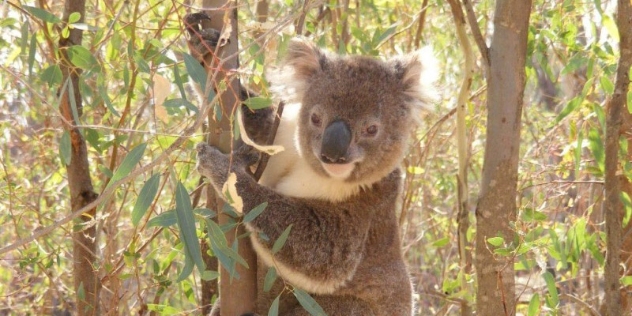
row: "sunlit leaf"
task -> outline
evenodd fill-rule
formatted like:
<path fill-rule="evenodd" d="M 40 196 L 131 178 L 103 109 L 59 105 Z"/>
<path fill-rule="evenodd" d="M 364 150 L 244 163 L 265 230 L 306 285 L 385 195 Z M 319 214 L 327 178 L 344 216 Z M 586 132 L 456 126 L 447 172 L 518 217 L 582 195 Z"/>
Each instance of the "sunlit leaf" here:
<path fill-rule="evenodd" d="M 81 17 L 81 14 L 78 12 L 73 12 L 69 15 L 68 19 L 68 23 L 70 23 L 71 24 L 79 21 Z"/>
<path fill-rule="evenodd" d="M 528 310 L 528 316 L 538 316 L 540 312 L 540 300 L 539 295 L 538 293 L 534 293 L 529 303 Z"/>
<path fill-rule="evenodd" d="M 504 243 L 504 239 L 505 238 L 497 236 L 499 237 L 492 237 L 487 239 L 487 242 L 492 245 L 496 247 L 499 247 L 503 245 Z"/>
<path fill-rule="evenodd" d="M 619 35 L 618 28 L 614 20 L 611 16 L 607 14 L 604 14 L 601 16 L 602 20 L 602 24 L 605 28 L 610 36 L 615 40 L 619 40 Z"/>
<path fill-rule="evenodd" d="M 266 108 L 272 105 L 272 99 L 263 97 L 251 97 L 243 102 L 248 108 L 252 110 L 256 110 Z"/>

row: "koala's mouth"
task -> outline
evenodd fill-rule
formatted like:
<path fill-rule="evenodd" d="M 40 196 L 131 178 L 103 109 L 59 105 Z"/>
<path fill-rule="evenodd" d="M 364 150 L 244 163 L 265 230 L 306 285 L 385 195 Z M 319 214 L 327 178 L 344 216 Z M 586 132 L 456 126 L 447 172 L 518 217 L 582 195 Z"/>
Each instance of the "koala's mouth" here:
<path fill-rule="evenodd" d="M 355 167 L 355 163 L 353 162 L 341 164 L 342 163 L 327 163 L 321 162 L 321 164 L 328 175 L 334 178 L 341 179 L 345 179 L 350 176 L 353 171 Z"/>

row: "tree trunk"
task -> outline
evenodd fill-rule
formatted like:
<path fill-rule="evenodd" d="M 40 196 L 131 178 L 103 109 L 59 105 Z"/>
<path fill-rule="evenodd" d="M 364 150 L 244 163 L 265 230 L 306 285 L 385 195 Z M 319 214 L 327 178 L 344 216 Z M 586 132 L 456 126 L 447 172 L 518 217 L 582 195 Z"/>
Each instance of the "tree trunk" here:
<path fill-rule="evenodd" d="M 218 122 L 213 117 L 209 117 L 210 143 L 224 152 L 231 152 L 231 131 L 229 118 L 240 103 L 239 95 L 240 85 L 237 77 L 228 78 L 227 71 L 239 68 L 238 52 L 237 19 L 237 5 L 236 1 L 218 0 L 203 0 L 204 8 L 225 8 L 225 10 L 213 10 L 206 13 L 212 18 L 209 24 L 203 26 L 222 30 L 222 34 L 226 31 L 230 31 L 229 43 L 218 48 L 218 54 L 213 61 L 213 54 L 207 55 L 210 60 L 205 61 L 209 65 L 218 65 L 219 67 L 213 83 L 215 90 L 221 92 L 219 100 L 222 111 L 222 120 Z M 226 269 L 220 267 L 220 299 L 221 315 L 232 316 L 254 311 L 257 290 L 256 279 L 257 264 L 256 255 L 248 238 L 240 238 L 238 252 L 247 263 L 249 268 L 238 265 L 236 269 L 240 279 L 232 278 Z M 237 236 L 242 236 L 246 233 L 243 226 L 238 226 L 237 230 L 232 230 L 225 233 L 229 245 L 233 244 Z M 225 224 L 231 219 L 228 215 L 218 212 L 220 225 Z M 226 88 L 223 92 L 217 89 L 225 79 L 231 80 L 225 83 Z M 223 201 L 217 198 L 217 211 L 222 209 Z M 210 67 L 209 75 L 214 75 L 215 67 Z M 224 22 L 229 22 L 229 25 L 224 25 Z"/>
<path fill-rule="evenodd" d="M 81 117 L 82 111 L 82 102 L 79 85 L 79 70 L 70 63 L 66 48 L 75 45 L 81 45 L 82 37 L 82 29 L 72 28 L 68 38 L 61 38 L 59 44 L 61 60 L 59 61 L 63 76 L 63 82 L 68 84 L 63 85 L 59 92 L 61 96 L 60 111 L 66 123 L 65 128 L 70 135 L 72 152 L 70 164 L 66 165 L 71 205 L 71 213 L 96 200 L 97 195 L 94 191 L 91 179 L 88 159 L 86 142 L 76 125 L 80 124 L 73 115 L 73 106 L 76 106 L 77 117 Z M 75 221 L 73 236 L 73 267 L 74 285 L 78 315 L 99 315 L 98 303 L 100 283 L 94 267 L 97 260 L 97 248 L 96 227 L 94 223 L 83 225 L 95 218 L 96 209 L 92 209 Z M 84 22 L 85 8 L 85 0 L 66 0 L 64 7 L 63 20 L 67 22 L 70 14 L 76 12 L 81 14 L 80 22 Z"/>
<path fill-rule="evenodd" d="M 488 238 L 500 236 L 505 240 L 506 245 L 514 244 L 514 232 L 509 224 L 516 219 L 517 178 L 519 155 L 521 118 L 525 80 L 525 66 L 529 17 L 531 9 L 531 1 L 497 0 L 494 17 L 494 30 L 489 55 L 488 97 L 487 136 L 484 159 L 481 189 L 476 211 L 477 224 L 476 245 L 476 265 L 478 286 L 477 297 L 477 315 L 515 315 L 515 294 L 514 265 L 512 257 L 500 257 L 493 254 L 493 247 L 486 242 Z"/>
<path fill-rule="evenodd" d="M 621 193 L 619 179 L 617 172 L 619 168 L 619 139 L 621 135 L 622 116 L 627 110 L 627 93 L 630 82 L 629 73 L 632 62 L 632 6 L 629 0 L 618 0 L 617 24 L 620 38 L 619 50 L 620 56 L 618 65 L 614 91 L 607 114 L 605 148 L 605 207 L 607 250 L 607 254 L 605 266 L 605 294 L 606 316 L 622 315 L 622 302 L 620 290 L 620 273 L 622 234 L 622 204 L 620 198 Z"/>

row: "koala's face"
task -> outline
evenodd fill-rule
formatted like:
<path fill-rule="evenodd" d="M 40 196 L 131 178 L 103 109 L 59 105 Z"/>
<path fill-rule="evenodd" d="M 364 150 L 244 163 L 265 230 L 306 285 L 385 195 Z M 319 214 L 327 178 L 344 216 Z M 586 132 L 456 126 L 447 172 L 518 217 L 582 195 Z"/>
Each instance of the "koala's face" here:
<path fill-rule="evenodd" d="M 300 40 L 291 42 L 286 64 L 292 71 L 291 81 L 284 84 L 296 91 L 295 99 L 302 104 L 298 124 L 297 145 L 301 155 L 315 171 L 325 176 L 353 183 L 369 184 L 379 180 L 392 171 L 402 160 L 408 144 L 408 138 L 416 124 L 417 108 L 428 100 L 429 91 L 423 92 L 424 86 L 420 84 L 421 63 L 416 56 L 385 61 L 360 56 L 344 57 L 327 54 L 309 43 Z"/>

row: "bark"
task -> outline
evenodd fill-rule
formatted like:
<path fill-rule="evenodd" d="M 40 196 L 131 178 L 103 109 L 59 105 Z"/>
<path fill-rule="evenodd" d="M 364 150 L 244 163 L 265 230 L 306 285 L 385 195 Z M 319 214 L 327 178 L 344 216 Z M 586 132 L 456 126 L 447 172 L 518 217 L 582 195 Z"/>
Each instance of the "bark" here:
<path fill-rule="evenodd" d="M 209 118 L 210 143 L 226 153 L 231 151 L 231 129 L 229 117 L 240 104 L 239 95 L 240 82 L 237 77 L 228 77 L 228 71 L 239 68 L 238 52 L 237 5 L 236 1 L 220 0 L 203 0 L 204 8 L 225 8 L 225 10 L 211 10 L 206 13 L 212 18 L 209 24 L 203 27 L 210 27 L 220 30 L 229 34 L 229 40 L 227 44 L 218 48 L 217 55 L 209 54 L 206 61 L 206 65 L 218 65 L 207 70 L 213 79 L 214 88 L 218 91 L 218 87 L 222 86 L 221 82 L 224 81 L 226 88 L 219 97 L 220 106 L 223 112 L 221 121 L 217 122 L 212 114 Z M 220 269 L 220 284 L 219 288 L 221 315 L 238 315 L 254 311 L 257 291 L 256 276 L 257 266 L 256 255 L 248 238 L 240 238 L 238 251 L 248 264 L 249 269 L 237 264 L 236 272 L 240 275 L 239 279 L 231 277 L 227 270 L 222 267 Z M 242 225 L 236 229 L 225 233 L 229 244 L 235 242 L 236 237 L 246 233 Z M 231 219 L 227 214 L 219 213 L 219 225 L 225 224 Z M 209 189 L 209 197 L 217 200 L 217 211 L 222 209 L 223 201 L 214 196 Z M 228 21 L 228 25 L 223 24 Z"/>
<path fill-rule="evenodd" d="M 68 82 L 67 86 L 59 91 L 61 96 L 60 111 L 66 123 L 64 127 L 71 137 L 72 154 L 70 163 L 66 166 L 71 205 L 71 213 L 94 201 L 97 197 L 91 180 L 86 142 L 76 125 L 80 123 L 75 121 L 72 108 L 74 102 L 79 118 L 82 113 L 82 102 L 79 85 L 80 72 L 70 62 L 65 48 L 75 45 L 80 45 L 82 40 L 82 31 L 78 29 L 71 29 L 68 39 L 61 38 L 59 44 L 61 60 L 60 65 L 64 78 L 63 82 Z M 101 285 L 94 267 L 97 260 L 97 248 L 96 227 L 93 223 L 84 225 L 95 218 L 96 208 L 92 208 L 76 220 L 73 235 L 73 265 L 74 287 L 77 304 L 77 315 L 95 315 L 99 314 L 98 298 Z M 76 11 L 82 15 L 79 22 L 83 22 L 85 13 L 85 0 L 65 0 L 63 20 L 67 21 L 70 14 Z M 71 85 L 73 94 L 69 94 Z"/>
<path fill-rule="evenodd" d="M 527 43 L 527 33 L 532 1 L 497 0 L 495 9 L 494 22 L 494 31 L 489 51 L 488 96 L 487 137 L 485 149 L 481 190 L 476 211 L 477 224 L 476 245 L 476 264 L 478 286 L 477 297 L 477 315 L 514 315 L 516 306 L 513 258 L 494 256 L 492 246 L 487 243 L 488 238 L 502 236 L 507 244 L 514 244 L 514 232 L 509 224 L 516 219 L 516 204 L 521 118 L 525 80 L 525 67 Z"/>
<path fill-rule="evenodd" d="M 622 272 L 620 268 L 622 239 L 622 204 L 620 198 L 621 193 L 619 179 L 617 174 L 619 163 L 619 141 L 622 131 L 623 115 L 627 114 L 627 93 L 630 83 L 629 72 L 632 65 L 632 6 L 629 0 L 618 0 L 617 22 L 620 38 L 619 50 L 620 56 L 617 71 L 614 91 L 607 114 L 605 148 L 605 207 L 607 250 L 607 254 L 604 273 L 605 277 L 605 293 L 606 315 L 612 316 L 617 315 L 622 315 L 622 302 L 619 279 Z"/>

